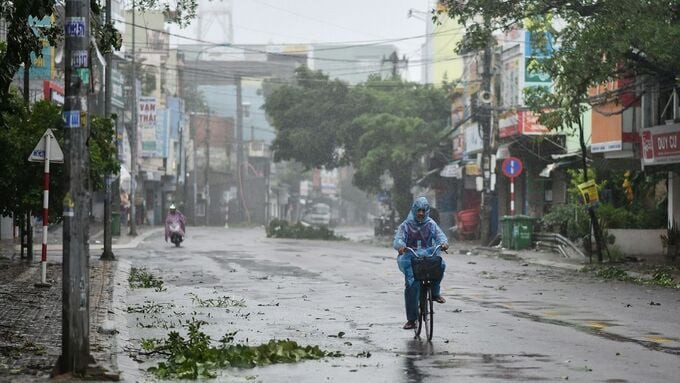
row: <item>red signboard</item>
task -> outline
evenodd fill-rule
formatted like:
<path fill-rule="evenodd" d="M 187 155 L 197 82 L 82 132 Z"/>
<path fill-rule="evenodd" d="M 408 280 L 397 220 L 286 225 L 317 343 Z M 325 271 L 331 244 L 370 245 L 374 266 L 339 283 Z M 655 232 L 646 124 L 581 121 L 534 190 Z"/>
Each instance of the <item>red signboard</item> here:
<path fill-rule="evenodd" d="M 60 86 L 50 81 L 44 80 L 43 83 L 43 90 L 44 96 L 43 94 L 44 99 L 48 101 L 52 101 L 62 106 L 64 102 L 64 89 Z"/>
<path fill-rule="evenodd" d="M 515 111 L 511 113 L 505 114 L 500 116 L 498 124 L 499 126 L 499 137 L 502 138 L 517 135 L 521 132 L 519 130 L 518 115 Z"/>
<path fill-rule="evenodd" d="M 675 163 L 680 163 L 680 124 L 671 124 L 651 127 L 641 130 L 641 139 L 644 165 L 653 165 Z"/>
<path fill-rule="evenodd" d="M 526 111 L 522 110 L 517 112 L 500 116 L 499 123 L 499 137 L 502 138 L 517 135 L 542 135 L 551 133 L 549 129 L 539 123 L 538 119 L 538 115 L 530 111 Z"/>

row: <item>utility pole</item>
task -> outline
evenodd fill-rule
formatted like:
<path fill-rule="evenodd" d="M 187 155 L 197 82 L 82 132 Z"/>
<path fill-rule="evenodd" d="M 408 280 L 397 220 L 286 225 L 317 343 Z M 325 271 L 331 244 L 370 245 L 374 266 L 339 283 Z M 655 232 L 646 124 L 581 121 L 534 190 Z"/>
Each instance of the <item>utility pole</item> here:
<path fill-rule="evenodd" d="M 100 260 L 114 260 L 115 258 L 112 249 L 112 230 L 111 226 L 112 188 L 110 177 L 107 174 L 105 181 L 104 222 L 104 248 Z M 112 52 L 109 50 L 106 54 L 106 58 L 104 99 L 104 115 L 107 119 L 111 117 L 111 98 L 112 94 L 111 90 L 112 68 Z M 111 23 L 111 0 L 106 0 L 105 22 L 107 25 Z"/>
<path fill-rule="evenodd" d="M 89 61 L 89 26 L 90 0 L 71 0 L 65 2 L 65 46 L 64 50 L 65 74 L 64 130 L 65 134 L 65 176 L 67 193 L 63 201 L 63 266 L 62 289 L 62 352 L 57 365 L 57 370 L 62 373 L 85 373 L 90 359 L 89 340 L 89 250 L 87 242 L 88 194 L 86 187 L 89 177 L 85 140 L 85 124 L 87 120 L 87 113 L 88 81 L 90 76 Z"/>
<path fill-rule="evenodd" d="M 380 61 L 384 64 L 386 62 L 391 64 L 392 68 L 391 70 L 392 78 L 396 78 L 398 76 L 399 72 L 399 63 L 402 62 L 406 65 L 408 64 L 408 61 L 405 56 L 401 59 L 399 59 L 397 54 L 395 50 L 388 58 L 384 58 Z"/>
<path fill-rule="evenodd" d="M 30 69 L 31 63 L 30 54 L 28 54 L 25 59 L 24 63 L 23 74 L 23 93 L 24 101 L 28 107 L 30 100 Z"/>
<path fill-rule="evenodd" d="M 208 226 L 209 220 L 209 210 L 210 192 L 209 183 L 210 161 L 210 120 L 211 116 L 210 112 L 210 108 L 208 106 L 207 111 L 207 117 L 205 127 L 206 127 L 205 136 L 206 165 L 204 171 L 204 177 L 205 181 L 204 186 L 204 192 L 205 210 L 204 208 L 205 216 L 205 226 Z"/>
<path fill-rule="evenodd" d="M 30 74 L 31 58 L 30 53 L 26 56 L 24 63 L 23 74 L 23 97 L 27 108 L 30 109 Z M 30 209 L 26 214 L 26 225 L 25 223 L 26 243 L 27 259 L 32 261 L 33 257 L 33 232 L 31 219 L 32 217 L 32 213 Z M 21 248 L 22 252 L 23 252 L 23 247 Z M 23 241 L 23 235 L 22 237 L 22 243 Z"/>
<path fill-rule="evenodd" d="M 132 0 L 132 64 L 131 72 L 132 82 L 132 96 L 133 100 L 132 105 L 132 134 L 130 138 L 131 148 L 131 160 L 130 171 L 131 175 L 130 216 L 130 227 L 129 236 L 137 236 L 136 213 L 137 173 L 137 159 L 138 153 L 137 132 L 138 126 L 137 115 L 138 107 L 136 79 L 136 65 L 135 38 L 136 24 L 135 19 L 136 13 L 135 4 L 135 0 Z"/>
<path fill-rule="evenodd" d="M 484 246 L 488 243 L 490 234 L 491 194 L 490 186 L 491 168 L 496 164 L 491 164 L 490 153 L 490 144 L 492 124 L 492 117 L 493 105 L 490 103 L 485 103 L 479 101 L 481 114 L 479 120 L 482 130 L 482 134 L 483 148 L 481 160 L 481 168 L 483 180 L 483 186 L 480 211 L 480 238 Z M 484 98 L 488 97 L 493 100 L 491 89 L 491 81 L 492 75 L 491 71 L 492 55 L 492 36 L 489 32 L 486 45 L 484 49 L 482 82 L 481 91 L 485 94 L 478 98 Z M 488 18 L 485 23 L 488 27 Z"/>
<path fill-rule="evenodd" d="M 238 190 L 238 198 L 242 209 L 245 215 L 247 223 L 251 220 L 245 199 L 246 192 L 245 191 L 245 184 L 243 168 L 244 166 L 243 130 L 243 116 L 242 93 L 242 80 L 240 75 L 236 75 L 236 92 L 237 114 L 236 118 L 237 140 L 237 165 L 238 171 L 237 173 L 239 185 Z"/>

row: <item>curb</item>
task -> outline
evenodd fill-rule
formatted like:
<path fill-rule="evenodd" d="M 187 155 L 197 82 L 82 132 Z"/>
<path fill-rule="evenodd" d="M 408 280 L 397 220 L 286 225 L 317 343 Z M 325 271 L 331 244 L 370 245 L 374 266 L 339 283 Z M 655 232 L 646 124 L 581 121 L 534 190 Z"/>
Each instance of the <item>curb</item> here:
<path fill-rule="evenodd" d="M 139 235 L 133 239 L 133 240 L 126 244 L 112 245 L 112 249 L 126 249 L 135 248 L 144 241 L 153 235 L 162 232 L 165 228 L 154 228 Z M 103 245 L 97 247 L 103 251 Z"/>
<path fill-rule="evenodd" d="M 125 347 L 129 340 L 129 335 L 126 320 L 127 309 L 126 304 L 126 300 L 129 287 L 127 282 L 131 269 L 131 261 L 121 259 L 117 261 L 118 266 L 113 277 L 112 312 L 111 316 L 116 325 L 116 330 L 114 340 L 114 368 L 120 375 L 121 381 L 124 381 L 123 375 L 126 370 L 125 366 L 129 366 L 131 361 L 125 352 Z M 120 367 L 123 363 L 123 368 Z"/>
<path fill-rule="evenodd" d="M 470 250 L 474 251 L 481 255 L 509 260 L 513 259 L 524 262 L 529 264 L 549 267 L 563 269 L 573 271 L 579 271 L 586 265 L 575 264 L 541 259 L 537 259 L 529 257 L 524 257 L 518 252 L 505 250 L 498 248 L 476 247 Z"/>

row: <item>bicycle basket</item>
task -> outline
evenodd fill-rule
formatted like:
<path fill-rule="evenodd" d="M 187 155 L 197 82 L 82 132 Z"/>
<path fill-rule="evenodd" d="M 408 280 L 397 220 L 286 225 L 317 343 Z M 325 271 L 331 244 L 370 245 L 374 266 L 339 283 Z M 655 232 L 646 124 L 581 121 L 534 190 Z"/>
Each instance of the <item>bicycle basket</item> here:
<path fill-rule="evenodd" d="M 443 278 L 442 257 L 434 255 L 436 256 L 414 257 L 412 258 L 411 263 L 415 280 L 422 281 L 437 281 Z"/>

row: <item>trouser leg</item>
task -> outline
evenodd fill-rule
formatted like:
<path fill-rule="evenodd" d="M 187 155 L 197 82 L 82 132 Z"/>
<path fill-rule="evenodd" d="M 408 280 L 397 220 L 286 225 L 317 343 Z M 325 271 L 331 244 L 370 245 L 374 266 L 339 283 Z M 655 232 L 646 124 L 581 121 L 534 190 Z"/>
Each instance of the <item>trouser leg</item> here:
<path fill-rule="evenodd" d="M 437 297 L 440 296 L 440 287 L 441 281 L 442 279 L 432 283 L 432 295 L 433 297 Z M 446 268 L 446 265 L 443 261 L 442 264 L 442 276 Z"/>
<path fill-rule="evenodd" d="M 400 270 L 404 274 L 405 280 L 405 285 L 404 296 L 407 321 L 415 321 L 418 316 L 418 310 L 419 290 L 420 292 L 419 283 L 415 282 L 410 260 L 410 256 L 406 255 L 401 255 L 398 259 L 398 265 Z"/>

